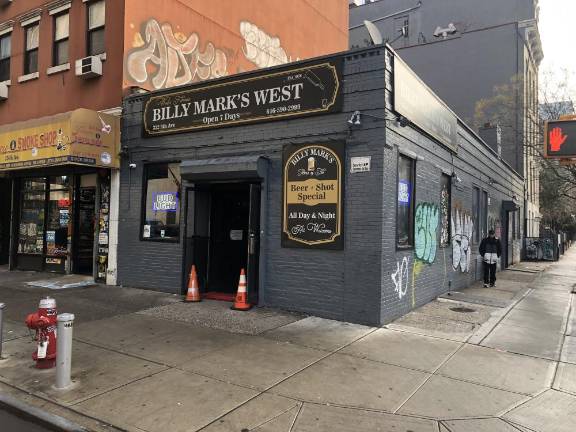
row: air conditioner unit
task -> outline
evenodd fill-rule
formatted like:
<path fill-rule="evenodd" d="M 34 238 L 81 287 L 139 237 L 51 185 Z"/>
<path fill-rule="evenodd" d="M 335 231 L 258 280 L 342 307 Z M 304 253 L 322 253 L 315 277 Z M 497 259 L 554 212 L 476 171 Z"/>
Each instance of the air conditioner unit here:
<path fill-rule="evenodd" d="M 8 85 L 4 83 L 0 83 L 0 101 L 8 99 L 9 90 Z"/>
<path fill-rule="evenodd" d="M 96 56 L 88 57 L 76 60 L 75 67 L 75 72 L 76 76 L 82 77 L 84 79 L 89 79 L 101 76 L 102 74 L 102 61 L 100 57 Z"/>

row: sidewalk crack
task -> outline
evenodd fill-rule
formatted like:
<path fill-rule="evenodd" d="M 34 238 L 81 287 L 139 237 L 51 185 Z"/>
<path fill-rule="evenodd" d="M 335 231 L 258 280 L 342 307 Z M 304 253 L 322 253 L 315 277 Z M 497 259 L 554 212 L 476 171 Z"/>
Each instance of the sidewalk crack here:
<path fill-rule="evenodd" d="M 442 367 L 453 357 L 461 350 L 467 345 L 463 342 L 455 351 L 444 359 L 432 372 L 405 400 L 391 413 L 397 414 L 400 409 L 430 380 L 440 369 Z"/>

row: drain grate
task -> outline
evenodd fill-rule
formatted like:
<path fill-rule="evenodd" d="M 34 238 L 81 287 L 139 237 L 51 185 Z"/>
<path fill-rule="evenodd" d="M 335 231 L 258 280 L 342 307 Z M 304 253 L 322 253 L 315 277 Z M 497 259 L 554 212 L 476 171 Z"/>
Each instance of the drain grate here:
<path fill-rule="evenodd" d="M 461 313 L 471 313 L 476 312 L 476 310 L 471 308 L 465 307 L 451 307 L 450 310 Z"/>

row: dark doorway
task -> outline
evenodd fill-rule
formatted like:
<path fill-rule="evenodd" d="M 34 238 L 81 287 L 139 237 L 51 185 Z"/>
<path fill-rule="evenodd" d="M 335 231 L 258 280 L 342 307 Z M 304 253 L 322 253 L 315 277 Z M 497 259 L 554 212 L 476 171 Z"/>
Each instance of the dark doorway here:
<path fill-rule="evenodd" d="M 204 298 L 208 298 L 231 301 L 236 293 L 241 269 L 246 269 L 250 302 L 257 302 L 258 278 L 259 230 L 260 196 L 260 184 L 240 183 L 214 183 L 212 184 L 198 184 L 187 191 L 186 263 L 186 281 L 192 264 L 196 264 L 200 287 Z"/>
<path fill-rule="evenodd" d="M 506 242 L 506 255 L 505 266 L 506 268 L 510 266 L 514 263 L 513 260 L 513 248 L 514 232 L 515 228 L 514 224 L 515 218 L 514 219 L 515 212 L 506 211 L 506 227 L 507 231 Z"/>
<path fill-rule="evenodd" d="M 0 201 L 2 204 L 0 207 L 0 265 L 8 264 L 9 258 L 10 234 L 11 204 L 12 200 L 10 182 L 8 179 L 0 179 Z"/>
<path fill-rule="evenodd" d="M 214 292 L 234 295 L 237 289 L 239 276 L 241 268 L 246 269 L 247 261 L 247 250 L 248 244 L 247 240 L 249 215 L 249 184 L 228 185 L 214 185 L 212 192 L 210 222 L 211 230 L 209 252 L 208 281 L 207 292 Z"/>

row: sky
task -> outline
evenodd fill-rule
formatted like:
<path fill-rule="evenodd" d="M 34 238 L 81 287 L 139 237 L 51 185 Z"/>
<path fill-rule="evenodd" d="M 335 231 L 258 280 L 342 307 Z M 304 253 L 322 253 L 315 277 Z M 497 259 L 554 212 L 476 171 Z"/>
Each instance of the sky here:
<path fill-rule="evenodd" d="M 565 81 L 563 70 L 567 70 L 569 75 L 568 82 L 572 100 L 576 101 L 576 54 L 573 43 L 576 30 L 576 0 L 540 0 L 540 10 L 539 27 L 544 53 L 544 59 L 540 67 L 541 74 L 540 79 L 540 86 L 547 86 L 551 75 L 553 84 Z"/>

